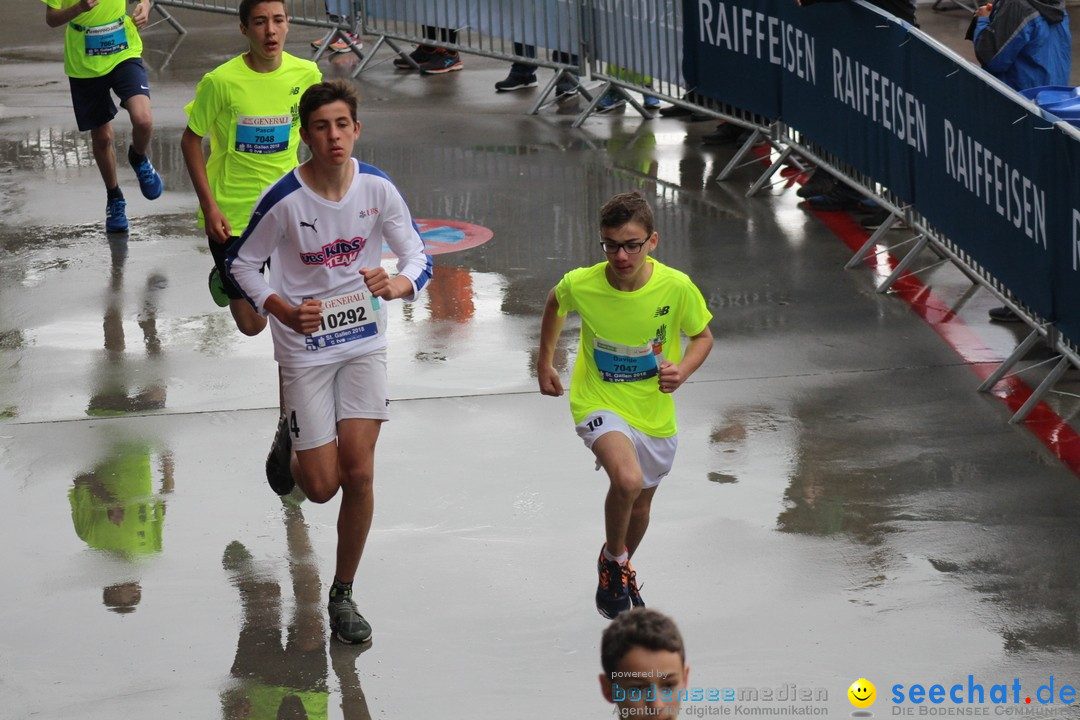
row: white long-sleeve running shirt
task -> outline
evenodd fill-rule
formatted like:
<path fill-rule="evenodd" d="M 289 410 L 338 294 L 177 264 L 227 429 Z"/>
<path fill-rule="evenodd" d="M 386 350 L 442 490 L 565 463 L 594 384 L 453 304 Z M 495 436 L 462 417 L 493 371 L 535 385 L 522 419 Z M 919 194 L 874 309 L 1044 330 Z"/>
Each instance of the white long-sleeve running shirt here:
<path fill-rule="evenodd" d="M 225 258 L 229 276 L 258 311 L 266 316 L 265 301 L 274 293 L 295 307 L 308 298 L 323 300 L 323 323 L 318 333 L 305 336 L 269 316 L 275 349 L 274 358 L 280 365 L 292 367 L 318 366 L 341 361 L 385 347 L 386 302 L 370 297 L 359 269 L 380 266 L 384 242 L 397 257 L 397 271 L 412 281 L 413 291 L 406 301 L 414 301 L 431 278 L 432 263 L 405 201 L 388 177 L 375 167 L 353 160 L 357 173 L 342 201 L 332 202 L 305 186 L 296 168 L 262 193 L 245 232 Z M 268 258 L 271 262 L 265 277 L 260 271 Z"/>

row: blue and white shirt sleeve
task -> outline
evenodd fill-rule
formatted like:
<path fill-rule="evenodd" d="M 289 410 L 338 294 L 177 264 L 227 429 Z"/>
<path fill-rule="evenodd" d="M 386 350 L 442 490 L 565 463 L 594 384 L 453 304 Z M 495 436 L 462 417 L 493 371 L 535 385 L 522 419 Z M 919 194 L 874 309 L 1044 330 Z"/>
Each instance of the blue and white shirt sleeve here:
<path fill-rule="evenodd" d="M 397 271 L 409 279 L 413 287 L 412 293 L 403 299 L 409 302 L 415 301 L 431 279 L 433 267 L 432 258 L 428 255 L 419 231 L 403 198 L 393 185 L 388 183 L 388 191 L 381 217 L 381 228 L 382 238 L 397 257 Z"/>

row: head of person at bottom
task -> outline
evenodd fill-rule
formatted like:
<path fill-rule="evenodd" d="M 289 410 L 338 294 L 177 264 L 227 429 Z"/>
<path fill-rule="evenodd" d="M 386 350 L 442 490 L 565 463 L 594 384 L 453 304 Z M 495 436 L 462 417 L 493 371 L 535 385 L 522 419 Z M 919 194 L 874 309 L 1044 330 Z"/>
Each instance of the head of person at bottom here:
<path fill-rule="evenodd" d="M 673 718 L 679 715 L 682 698 L 685 694 L 690 670 L 686 663 L 684 644 L 678 628 L 672 619 L 656 610 L 645 608 L 634 608 L 619 615 L 604 631 L 601 642 L 601 659 L 603 672 L 599 677 L 602 692 L 605 698 L 617 707 L 619 716 L 625 718 Z"/>
<path fill-rule="evenodd" d="M 634 289 L 647 280 L 650 270 L 647 259 L 658 243 L 658 235 L 655 229 L 652 208 L 640 192 L 635 191 L 616 195 L 607 201 L 600 210 L 601 245 L 608 263 L 608 276 L 613 285 Z"/>

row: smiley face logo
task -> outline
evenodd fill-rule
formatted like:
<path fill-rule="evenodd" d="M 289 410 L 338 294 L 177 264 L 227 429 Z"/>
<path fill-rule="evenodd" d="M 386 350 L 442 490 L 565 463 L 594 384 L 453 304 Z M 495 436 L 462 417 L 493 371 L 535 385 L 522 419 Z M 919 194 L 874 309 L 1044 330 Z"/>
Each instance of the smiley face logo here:
<path fill-rule="evenodd" d="M 872 705 L 876 698 L 876 688 L 872 683 L 864 678 L 860 678 L 849 687 L 848 692 L 848 697 L 853 706 L 860 708 L 866 708 Z"/>

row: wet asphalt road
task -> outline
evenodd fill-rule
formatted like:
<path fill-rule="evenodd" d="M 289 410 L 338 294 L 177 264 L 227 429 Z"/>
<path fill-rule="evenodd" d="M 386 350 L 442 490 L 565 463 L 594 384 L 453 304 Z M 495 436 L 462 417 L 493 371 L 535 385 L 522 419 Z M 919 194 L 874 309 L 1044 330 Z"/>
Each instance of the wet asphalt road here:
<path fill-rule="evenodd" d="M 157 120 L 152 155 L 167 184 L 162 199 L 139 199 L 130 170 L 121 168 L 133 226 L 128 237 L 102 233 L 104 197 L 85 136 L 74 131 L 58 36 L 43 25 L 39 7 L 18 7 L 0 31 L 0 203 L 0 522 L 5 538 L 0 633 L 0 713 L 11 718 L 256 717 L 394 718 L 601 717 L 611 713 L 596 685 L 602 620 L 591 607 L 605 483 L 573 432 L 566 401 L 540 397 L 532 371 L 545 293 L 566 270 L 599 260 L 592 218 L 608 195 L 638 187 L 654 198 L 661 238 L 657 257 L 692 274 L 714 312 L 715 351 L 677 398 L 681 430 L 678 462 L 655 501 L 652 525 L 635 561 L 647 603 L 673 615 L 686 635 L 693 687 L 825 691 L 825 701 L 688 702 L 688 715 L 805 704 L 820 717 L 850 717 L 846 687 L 862 676 L 878 685 L 877 717 L 890 716 L 892 685 L 1021 682 L 1027 697 L 1045 683 L 1080 685 L 1078 478 L 992 396 L 978 395 L 972 368 L 901 299 L 876 294 L 871 270 L 842 270 L 850 252 L 782 183 L 755 199 L 744 198 L 753 168 L 720 185 L 713 180 L 733 150 L 699 145 L 713 123 L 600 116 L 573 130 L 574 106 L 525 115 L 533 97 L 492 93 L 505 65 L 467 56 L 465 71 L 440 78 L 401 77 L 385 61 L 361 75 L 361 157 L 390 173 L 420 219 L 489 228 L 490 242 L 438 255 L 432 292 L 412 307 L 394 304 L 389 327 L 393 416 L 378 445 L 376 518 L 357 582 L 359 606 L 375 627 L 375 644 L 364 653 L 328 640 L 323 603 L 334 557 L 336 506 L 281 503 L 266 486 L 261 469 L 277 416 L 276 373 L 268 337 L 244 338 L 205 292 L 210 261 L 178 147 L 186 104 L 201 73 L 243 49 L 231 17 L 177 13 L 193 31 L 181 41 L 164 25 L 145 34 Z M 1009 353 L 1020 330 L 983 321 L 994 301 L 946 266 L 925 277 L 992 357 Z M 317 32 L 294 27 L 289 50 L 300 55 Z M 576 344 L 567 331 L 558 356 L 567 376 Z M 1021 703 L 982 706 L 990 717 L 1025 709 Z M 1044 717 L 1077 717 L 1070 706 L 1042 707 Z M 324 62 L 327 76 L 352 69 Z M 1053 407 L 1070 419 L 1066 398 Z M 129 129 L 117 122 L 118 148 Z"/>

